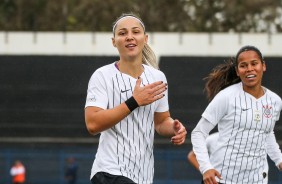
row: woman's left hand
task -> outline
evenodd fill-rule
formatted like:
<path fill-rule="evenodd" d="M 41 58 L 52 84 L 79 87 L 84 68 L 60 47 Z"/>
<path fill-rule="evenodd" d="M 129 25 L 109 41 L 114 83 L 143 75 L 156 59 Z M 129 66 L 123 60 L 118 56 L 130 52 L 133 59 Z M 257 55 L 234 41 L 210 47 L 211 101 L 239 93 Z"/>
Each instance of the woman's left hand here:
<path fill-rule="evenodd" d="M 186 138 L 187 133 L 186 129 L 182 124 L 181 122 L 176 119 L 176 121 L 175 119 L 173 123 L 174 133 L 176 135 L 171 138 L 171 142 L 176 145 L 180 145 L 184 143 Z"/>

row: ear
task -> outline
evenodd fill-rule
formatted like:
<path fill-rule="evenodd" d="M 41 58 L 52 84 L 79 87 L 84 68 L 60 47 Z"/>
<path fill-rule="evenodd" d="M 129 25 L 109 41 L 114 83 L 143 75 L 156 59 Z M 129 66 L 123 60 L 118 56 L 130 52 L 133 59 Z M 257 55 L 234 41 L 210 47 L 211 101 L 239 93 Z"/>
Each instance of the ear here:
<path fill-rule="evenodd" d="M 263 72 L 267 71 L 266 70 L 266 65 L 264 60 L 263 65 Z"/>
<path fill-rule="evenodd" d="M 116 47 L 115 40 L 116 39 L 112 38 L 112 43 L 114 47 Z"/>
<path fill-rule="evenodd" d="M 148 43 L 148 34 L 145 34 L 145 43 Z"/>

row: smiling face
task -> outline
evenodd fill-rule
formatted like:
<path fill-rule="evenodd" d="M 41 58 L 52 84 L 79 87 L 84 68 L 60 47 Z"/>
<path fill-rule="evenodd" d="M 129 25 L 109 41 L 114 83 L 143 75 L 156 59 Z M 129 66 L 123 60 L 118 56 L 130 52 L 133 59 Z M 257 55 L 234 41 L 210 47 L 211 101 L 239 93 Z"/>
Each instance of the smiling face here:
<path fill-rule="evenodd" d="M 260 89 L 262 80 L 263 72 L 266 71 L 266 67 L 264 61 L 262 61 L 260 57 L 256 52 L 252 50 L 247 50 L 249 51 L 244 51 L 238 56 L 236 72 L 237 72 L 237 76 L 239 76 L 243 84 L 243 89 L 248 92 L 249 91 L 255 89 Z"/>
<path fill-rule="evenodd" d="M 127 17 L 121 18 L 117 23 L 117 24 L 114 31 L 114 36 L 112 40 L 113 45 L 117 48 L 120 55 L 121 59 L 128 60 L 133 60 L 137 58 L 141 58 L 142 60 L 142 50 L 145 44 L 146 42 L 147 44 L 148 35 L 145 34 L 144 29 L 139 20 L 136 18 L 129 16 Z"/>

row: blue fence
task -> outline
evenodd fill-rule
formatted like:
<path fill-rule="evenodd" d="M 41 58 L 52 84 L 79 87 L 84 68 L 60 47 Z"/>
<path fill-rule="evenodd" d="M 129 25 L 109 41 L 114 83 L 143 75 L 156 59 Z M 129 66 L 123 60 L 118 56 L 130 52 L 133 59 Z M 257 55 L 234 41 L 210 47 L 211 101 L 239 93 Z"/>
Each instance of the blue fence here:
<path fill-rule="evenodd" d="M 67 158 L 71 156 L 76 158 L 79 167 L 77 184 L 90 184 L 89 179 L 90 171 L 96 150 L 96 147 L 76 146 L 59 146 L 53 147 L 37 148 L 0 148 L 0 184 L 7 184 L 11 183 L 11 179 L 9 171 L 11 166 L 15 160 L 21 160 L 25 165 L 27 172 L 27 184 L 65 184 L 64 173 Z M 155 148 L 155 175 L 154 184 L 199 184 L 201 179 L 200 173 L 194 169 L 191 165 L 187 163 L 186 156 L 189 148 L 178 148 L 169 146 L 166 148 Z M 275 184 L 282 183 L 282 174 L 270 161 L 269 184 Z"/>

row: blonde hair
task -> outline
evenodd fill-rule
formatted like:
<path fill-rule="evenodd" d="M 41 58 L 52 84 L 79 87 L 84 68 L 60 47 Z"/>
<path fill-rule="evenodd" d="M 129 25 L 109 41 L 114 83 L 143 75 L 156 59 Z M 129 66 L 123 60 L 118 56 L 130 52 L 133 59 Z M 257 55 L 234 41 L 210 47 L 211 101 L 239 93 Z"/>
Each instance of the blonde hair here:
<path fill-rule="evenodd" d="M 157 69 L 159 69 L 159 68 L 156 56 L 154 52 L 151 48 L 146 42 L 145 44 L 142 51 L 142 63 L 153 67 Z M 146 34 L 145 26 L 141 18 L 136 15 L 132 13 L 125 13 L 127 14 L 123 14 L 119 17 L 116 20 L 113 24 L 113 33 L 115 37 L 115 30 L 117 25 L 120 20 L 126 17 L 132 17 L 138 20 L 140 20 L 139 21 L 141 25 L 144 30 L 144 34 Z"/>

